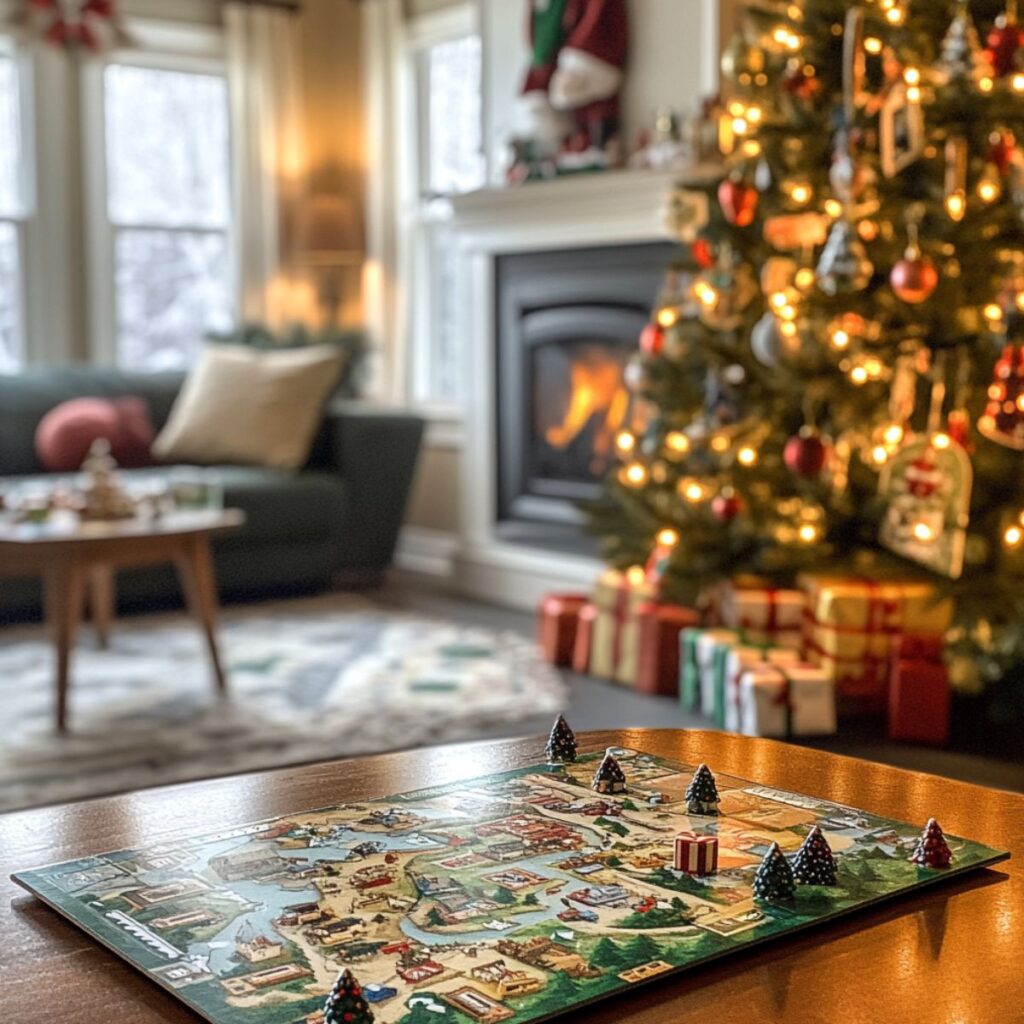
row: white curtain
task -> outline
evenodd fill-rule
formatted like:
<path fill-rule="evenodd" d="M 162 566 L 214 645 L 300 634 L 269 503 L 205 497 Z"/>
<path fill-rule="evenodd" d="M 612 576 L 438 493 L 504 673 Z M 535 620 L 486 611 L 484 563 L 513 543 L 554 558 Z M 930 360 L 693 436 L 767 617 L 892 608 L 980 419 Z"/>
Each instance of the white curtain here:
<path fill-rule="evenodd" d="M 290 265 L 288 211 L 294 209 L 304 190 L 307 165 L 299 49 L 295 15 L 279 6 L 229 1 L 224 6 L 232 113 L 236 272 L 239 276 L 240 316 L 244 321 L 258 321 L 278 328 L 295 315 L 289 292 Z"/>

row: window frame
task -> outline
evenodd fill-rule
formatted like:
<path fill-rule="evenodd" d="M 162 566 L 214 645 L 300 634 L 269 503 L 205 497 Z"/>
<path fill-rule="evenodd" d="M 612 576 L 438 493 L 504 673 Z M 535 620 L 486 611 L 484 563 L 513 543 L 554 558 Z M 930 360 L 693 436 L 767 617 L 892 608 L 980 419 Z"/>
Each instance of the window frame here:
<path fill-rule="evenodd" d="M 16 39 L 0 34 L 0 57 L 11 61 L 16 78 L 21 148 L 18 161 L 18 182 L 20 209 L 12 215 L 0 215 L 0 223 L 11 225 L 14 231 L 17 263 L 17 321 L 14 342 L 15 372 L 30 361 L 28 339 L 33 334 L 32 327 L 33 310 L 28 282 L 33 253 L 31 237 L 38 192 L 34 94 L 34 64 L 28 48 L 16 46 Z"/>
<path fill-rule="evenodd" d="M 435 352 L 441 313 L 438 302 L 436 246 L 444 244 L 443 234 L 452 212 L 450 197 L 427 195 L 430 171 L 430 120 L 424 102 L 428 73 L 422 55 L 435 46 L 469 36 L 482 36 L 478 8 L 470 1 L 408 18 L 404 28 L 400 59 L 400 80 L 398 93 L 400 135 L 409 158 L 402 161 L 398 201 L 401 248 L 400 260 L 408 283 L 406 306 L 416 314 L 406 316 L 407 334 L 402 375 L 407 400 L 429 419 L 451 422 L 462 420 L 468 395 L 465 386 L 462 393 L 445 400 L 433 388 Z M 481 188 L 487 183 L 484 129 L 484 110 L 480 112 Z M 483 41 L 481 37 L 481 91 L 483 87 Z"/>
<path fill-rule="evenodd" d="M 109 51 L 83 68 L 82 94 L 84 215 L 88 257 L 87 280 L 90 360 L 134 372 L 153 372 L 144 367 L 125 366 L 119 358 L 117 307 L 116 247 L 119 231 L 148 230 L 224 236 L 228 262 L 228 293 L 232 313 L 237 313 L 239 285 L 236 252 L 236 231 L 231 143 L 229 134 L 229 220 L 225 229 L 186 225 L 176 226 L 139 224 L 117 225 L 109 218 L 108 201 L 107 145 L 104 84 L 106 69 L 112 65 L 222 77 L 228 87 L 229 125 L 230 132 L 230 80 L 225 56 L 222 52 L 201 53 L 152 48 Z"/>

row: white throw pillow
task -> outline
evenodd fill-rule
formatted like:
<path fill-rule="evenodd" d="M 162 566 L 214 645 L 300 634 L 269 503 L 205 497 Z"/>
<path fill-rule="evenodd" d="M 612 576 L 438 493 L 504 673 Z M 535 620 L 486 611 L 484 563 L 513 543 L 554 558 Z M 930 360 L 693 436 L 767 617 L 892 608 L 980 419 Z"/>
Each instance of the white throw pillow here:
<path fill-rule="evenodd" d="M 165 463 L 242 464 L 294 470 L 305 464 L 322 417 L 323 407 L 337 381 L 342 365 L 342 353 L 331 345 L 279 351 L 254 350 L 232 345 L 208 345 L 187 377 L 166 424 L 153 445 L 154 456 Z"/>

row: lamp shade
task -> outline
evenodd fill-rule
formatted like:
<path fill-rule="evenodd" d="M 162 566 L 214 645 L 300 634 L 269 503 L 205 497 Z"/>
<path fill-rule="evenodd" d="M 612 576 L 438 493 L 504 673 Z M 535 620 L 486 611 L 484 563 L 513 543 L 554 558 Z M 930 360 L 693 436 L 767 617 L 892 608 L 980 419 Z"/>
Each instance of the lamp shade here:
<path fill-rule="evenodd" d="M 301 258 L 306 262 L 331 265 L 360 261 L 363 251 L 363 237 L 360 219 L 354 203 L 346 197 L 333 194 L 311 195 L 301 206 L 298 219 L 297 246 Z"/>

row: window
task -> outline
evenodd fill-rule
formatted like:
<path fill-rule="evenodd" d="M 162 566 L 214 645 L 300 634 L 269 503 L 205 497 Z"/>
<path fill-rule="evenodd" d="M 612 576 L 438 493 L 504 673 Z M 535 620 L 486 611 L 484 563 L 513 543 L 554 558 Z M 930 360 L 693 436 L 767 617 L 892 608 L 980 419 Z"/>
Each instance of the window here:
<path fill-rule="evenodd" d="M 26 187 L 27 149 L 24 138 L 19 65 L 13 57 L 0 51 L 0 139 L 3 143 L 0 147 L 0 372 L 11 372 L 21 364 L 24 347 L 23 223 L 27 214 Z"/>
<path fill-rule="evenodd" d="M 411 240 L 411 294 L 417 314 L 412 317 L 411 388 L 415 400 L 421 404 L 454 408 L 465 395 L 464 359 L 459 347 L 456 300 L 457 265 L 447 226 L 451 211 L 451 197 L 483 187 L 486 179 L 482 126 L 482 70 L 481 41 L 471 9 L 460 7 L 416 19 L 409 25 L 410 105 L 415 158 L 412 162 L 414 180 L 408 182 L 408 227 Z"/>
<path fill-rule="evenodd" d="M 227 330 L 232 323 L 233 293 L 230 247 L 230 146 L 227 84 L 224 76 L 111 63 L 103 76 L 106 202 L 113 287 L 113 323 L 118 364 L 134 370 L 182 369 L 194 359 L 208 330 Z"/>

